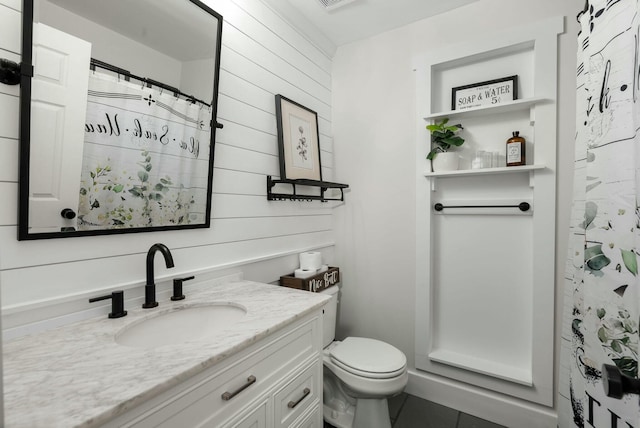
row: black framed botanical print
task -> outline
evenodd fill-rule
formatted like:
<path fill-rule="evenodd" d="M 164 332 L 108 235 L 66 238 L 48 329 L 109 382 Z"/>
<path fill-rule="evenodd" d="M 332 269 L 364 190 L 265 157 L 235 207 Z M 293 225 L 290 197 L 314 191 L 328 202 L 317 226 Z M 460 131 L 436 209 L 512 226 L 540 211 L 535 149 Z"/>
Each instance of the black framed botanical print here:
<path fill-rule="evenodd" d="M 275 96 L 280 168 L 281 179 L 295 180 L 293 179 L 322 180 L 319 137 L 317 113 L 298 103 L 279 94 Z"/>

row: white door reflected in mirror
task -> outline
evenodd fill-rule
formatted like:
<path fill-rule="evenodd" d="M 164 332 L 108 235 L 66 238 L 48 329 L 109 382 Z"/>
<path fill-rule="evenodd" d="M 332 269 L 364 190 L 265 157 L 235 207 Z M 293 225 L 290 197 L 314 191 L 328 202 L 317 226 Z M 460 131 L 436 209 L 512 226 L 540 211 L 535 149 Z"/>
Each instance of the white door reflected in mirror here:
<path fill-rule="evenodd" d="M 29 232 L 58 232 L 63 228 L 76 228 L 77 218 L 64 218 L 60 213 L 65 209 L 77 210 L 78 206 L 84 137 L 84 127 L 87 97 L 91 43 L 41 23 L 34 23 L 33 34 L 33 52 L 34 74 L 32 81 L 31 148 L 30 153 Z"/>

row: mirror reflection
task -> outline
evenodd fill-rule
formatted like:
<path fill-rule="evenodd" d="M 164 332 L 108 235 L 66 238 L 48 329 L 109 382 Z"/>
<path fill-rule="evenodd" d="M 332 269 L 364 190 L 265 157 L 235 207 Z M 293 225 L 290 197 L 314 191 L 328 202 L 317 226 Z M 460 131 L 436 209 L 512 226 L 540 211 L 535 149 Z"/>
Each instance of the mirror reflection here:
<path fill-rule="evenodd" d="M 216 105 L 222 17 L 198 0 L 35 0 L 33 4 L 33 38 L 31 52 L 34 69 L 29 102 L 30 118 L 22 118 L 20 239 L 28 239 L 202 227 L 209 227 L 211 206 L 211 187 L 216 121 Z"/>

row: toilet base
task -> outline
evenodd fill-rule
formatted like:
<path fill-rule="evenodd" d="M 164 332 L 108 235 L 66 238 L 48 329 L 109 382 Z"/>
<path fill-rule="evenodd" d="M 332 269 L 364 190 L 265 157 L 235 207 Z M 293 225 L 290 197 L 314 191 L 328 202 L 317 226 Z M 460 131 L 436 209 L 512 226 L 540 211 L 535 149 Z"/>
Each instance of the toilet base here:
<path fill-rule="evenodd" d="M 390 417 L 388 409 L 388 403 L 386 398 L 380 398 L 376 399 L 358 399 L 352 428 L 391 428 Z"/>
<path fill-rule="evenodd" d="M 386 398 L 370 399 L 366 399 L 362 398 L 357 400 L 357 404 L 355 407 L 349 404 L 344 409 L 344 403 L 339 403 L 336 407 L 335 403 L 323 404 L 323 412 L 324 420 L 337 428 L 391 428 L 390 417 L 388 409 L 388 403 Z"/>
<path fill-rule="evenodd" d="M 335 406 L 324 404 L 323 407 L 323 416 L 324 420 L 333 426 L 337 428 L 353 428 L 354 412 L 354 407 L 350 405 L 347 405 L 347 408 L 340 408 L 344 406 Z"/>

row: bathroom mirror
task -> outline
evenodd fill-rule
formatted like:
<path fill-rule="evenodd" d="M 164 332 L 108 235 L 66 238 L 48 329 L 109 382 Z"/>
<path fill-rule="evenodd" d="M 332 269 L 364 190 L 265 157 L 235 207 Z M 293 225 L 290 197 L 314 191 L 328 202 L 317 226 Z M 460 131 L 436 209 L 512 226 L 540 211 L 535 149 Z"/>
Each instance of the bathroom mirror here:
<path fill-rule="evenodd" d="M 216 114 L 222 27 L 222 17 L 203 2 L 195 0 L 23 0 L 23 56 L 21 87 L 19 217 L 19 240 L 210 227 L 214 145 L 217 123 Z"/>

